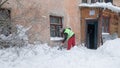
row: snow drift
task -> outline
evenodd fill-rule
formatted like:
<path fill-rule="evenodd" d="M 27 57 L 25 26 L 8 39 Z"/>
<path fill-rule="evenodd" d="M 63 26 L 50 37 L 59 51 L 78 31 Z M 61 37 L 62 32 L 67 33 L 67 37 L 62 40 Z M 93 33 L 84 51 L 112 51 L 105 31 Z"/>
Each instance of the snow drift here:
<path fill-rule="evenodd" d="M 119 60 L 120 54 L 120 39 L 118 38 L 119 39 L 111 40 L 107 41 L 105 44 L 96 50 L 92 50 L 85 48 L 87 47 L 80 46 L 76 46 L 70 50 L 68 51 L 65 49 L 61 50 L 57 50 L 58 47 L 54 47 L 52 48 L 50 47 L 46 44 L 37 44 L 31 45 L 33 44 L 27 44 L 29 45 L 21 48 L 14 48 L 16 47 L 4 49 L 0 50 L 0 64 L 1 68 L 107 68 L 105 67 L 114 68 L 119 68 L 120 66 L 120 58 Z"/>
<path fill-rule="evenodd" d="M 109 40 L 104 43 L 103 46 L 102 46 L 97 50 L 100 50 L 105 53 L 110 54 L 112 56 L 119 56 L 120 58 L 120 38 L 118 38 L 114 40 Z"/>
<path fill-rule="evenodd" d="M 86 48 L 86 47 L 79 45 L 80 46 L 76 46 L 70 50 L 69 51 L 65 49 L 61 50 L 56 50 L 59 48 L 57 47 L 50 47 L 46 44 L 37 44 L 39 43 L 32 44 L 26 43 L 27 46 L 19 47 L 12 47 L 4 49 L 0 49 L 0 68 L 119 68 L 120 66 L 120 39 L 118 38 L 114 40 L 112 40 L 106 41 L 105 44 L 104 44 L 96 50 L 91 50 Z M 25 29 L 24 28 L 22 32 L 19 32 L 18 37 L 25 38 L 25 40 L 27 40 L 27 36 L 24 32 L 27 30 Z"/>

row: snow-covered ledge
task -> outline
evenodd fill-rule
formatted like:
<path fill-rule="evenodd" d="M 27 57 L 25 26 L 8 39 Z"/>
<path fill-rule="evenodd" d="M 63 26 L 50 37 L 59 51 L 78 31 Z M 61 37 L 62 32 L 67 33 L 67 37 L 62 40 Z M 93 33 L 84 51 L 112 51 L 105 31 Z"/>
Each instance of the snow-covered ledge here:
<path fill-rule="evenodd" d="M 64 39 L 61 37 L 51 37 L 50 40 L 53 41 L 60 41 Z"/>
<path fill-rule="evenodd" d="M 105 2 L 101 3 L 97 2 L 98 3 L 90 3 L 92 4 L 84 3 L 80 3 L 79 6 L 82 7 L 95 7 L 102 8 L 106 9 L 106 8 L 110 10 L 115 12 L 120 13 L 120 7 L 112 5 L 111 3 L 103 3 Z"/>
<path fill-rule="evenodd" d="M 102 35 L 111 35 L 108 33 L 102 33 Z"/>

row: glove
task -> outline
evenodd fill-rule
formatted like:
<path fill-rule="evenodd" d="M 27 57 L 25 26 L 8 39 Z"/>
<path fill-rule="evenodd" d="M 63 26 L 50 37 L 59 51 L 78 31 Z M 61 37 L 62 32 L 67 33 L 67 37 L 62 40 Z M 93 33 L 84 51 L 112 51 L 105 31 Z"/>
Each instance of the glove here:
<path fill-rule="evenodd" d="M 61 43 L 61 46 L 65 45 L 63 44 L 65 43 Z"/>

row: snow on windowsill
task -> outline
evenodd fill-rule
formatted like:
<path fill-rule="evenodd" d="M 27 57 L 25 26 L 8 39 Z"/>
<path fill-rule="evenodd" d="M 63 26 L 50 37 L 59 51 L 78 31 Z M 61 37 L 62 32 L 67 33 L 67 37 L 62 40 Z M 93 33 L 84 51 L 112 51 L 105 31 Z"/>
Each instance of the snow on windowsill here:
<path fill-rule="evenodd" d="M 109 33 L 102 33 L 102 35 L 109 35 Z"/>
<path fill-rule="evenodd" d="M 61 37 L 51 37 L 50 40 L 53 41 L 60 41 L 64 39 Z"/>

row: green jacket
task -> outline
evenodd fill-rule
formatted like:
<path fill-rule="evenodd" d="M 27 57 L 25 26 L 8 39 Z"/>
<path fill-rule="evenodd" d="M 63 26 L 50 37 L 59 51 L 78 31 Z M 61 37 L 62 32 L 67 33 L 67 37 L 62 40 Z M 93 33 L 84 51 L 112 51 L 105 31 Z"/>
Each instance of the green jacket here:
<path fill-rule="evenodd" d="M 67 35 L 67 40 L 74 35 L 74 33 L 71 29 L 67 28 L 64 30 L 64 33 L 68 34 Z"/>

